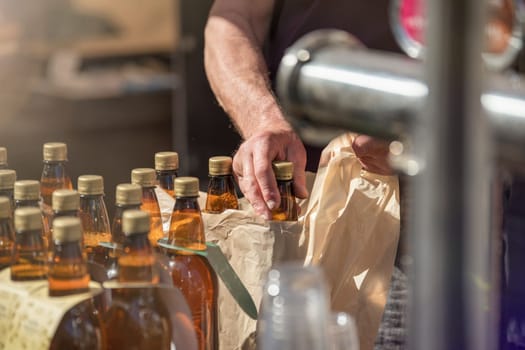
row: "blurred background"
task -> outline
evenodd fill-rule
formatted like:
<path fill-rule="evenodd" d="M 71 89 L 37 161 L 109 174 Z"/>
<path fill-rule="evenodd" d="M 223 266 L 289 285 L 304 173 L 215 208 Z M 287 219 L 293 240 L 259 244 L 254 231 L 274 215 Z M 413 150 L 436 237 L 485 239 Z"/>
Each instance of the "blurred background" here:
<path fill-rule="evenodd" d="M 153 156 L 156 151 L 179 151 L 180 163 L 179 175 L 199 176 L 202 188 L 207 186 L 207 163 L 210 156 L 232 154 L 239 142 L 239 137 L 213 97 L 205 76 L 203 65 L 203 29 L 212 1 L 142 0 L 0 0 L 0 146 L 7 147 L 9 167 L 16 170 L 18 179 L 39 179 L 42 171 L 42 143 L 56 141 L 68 143 L 68 168 L 75 187 L 78 176 L 85 174 L 104 175 L 107 206 L 112 216 L 115 186 L 119 183 L 130 182 L 130 170 L 137 167 L 154 167 Z"/>

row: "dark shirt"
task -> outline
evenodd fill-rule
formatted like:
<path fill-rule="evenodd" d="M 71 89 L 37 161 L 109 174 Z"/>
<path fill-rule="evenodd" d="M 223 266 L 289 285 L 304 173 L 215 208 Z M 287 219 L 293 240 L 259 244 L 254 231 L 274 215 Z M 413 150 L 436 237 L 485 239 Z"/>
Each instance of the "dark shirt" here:
<path fill-rule="evenodd" d="M 317 29 L 338 29 L 347 31 L 357 38 L 368 48 L 398 52 L 402 52 L 394 39 L 390 26 L 389 17 L 389 0 L 276 0 L 272 22 L 266 46 L 266 60 L 273 80 L 281 59 L 286 49 L 302 36 Z"/>

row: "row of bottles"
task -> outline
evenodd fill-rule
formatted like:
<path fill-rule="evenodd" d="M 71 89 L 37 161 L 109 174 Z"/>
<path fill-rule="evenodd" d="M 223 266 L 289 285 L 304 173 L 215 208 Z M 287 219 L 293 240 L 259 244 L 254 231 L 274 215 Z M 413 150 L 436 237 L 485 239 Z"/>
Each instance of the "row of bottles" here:
<path fill-rule="evenodd" d="M 40 216 L 38 227 L 34 219 L 26 229 L 33 232 L 31 240 L 20 246 L 19 253 L 30 243 L 34 243 L 42 249 L 44 255 L 32 254 L 24 255 L 24 265 L 5 258 L 7 252 L 16 250 L 19 229 L 14 235 L 12 225 L 5 230 L 11 232 L 3 236 L 0 231 L 0 269 L 12 263 L 11 270 L 14 280 L 51 277 L 48 270 L 49 252 L 64 247 L 56 237 L 55 228 L 63 216 L 76 217 L 80 224 L 79 250 L 89 259 L 106 267 L 109 277 L 114 277 L 121 282 L 156 284 L 159 279 L 154 254 L 163 253 L 169 258 L 169 269 L 174 286 L 179 288 L 190 306 L 200 349 L 217 349 L 217 278 L 207 259 L 198 253 L 207 250 L 200 207 L 197 200 L 199 196 L 199 183 L 197 178 L 178 177 L 178 155 L 174 152 L 160 152 L 155 155 L 155 168 L 140 168 L 131 170 L 131 184 L 119 184 L 116 189 L 116 212 L 111 227 L 104 201 L 104 188 L 102 175 L 83 175 L 79 177 L 76 191 L 72 189 L 72 183 L 66 171 L 67 151 L 65 144 L 54 143 L 44 145 L 44 169 L 41 182 L 28 180 L 17 182 L 14 170 L 0 170 L 0 194 L 8 197 L 0 199 L 0 225 L 3 218 L 8 222 L 12 208 L 16 208 L 15 225 L 23 225 L 22 214 L 31 205 L 34 213 L 38 212 Z M 232 157 L 212 157 L 209 161 L 210 179 L 205 211 L 211 213 L 219 213 L 225 210 L 239 208 L 232 172 Z M 293 192 L 293 165 L 288 162 L 274 162 L 273 167 L 281 197 L 281 206 L 273 211 L 273 220 L 297 220 L 297 209 Z M 163 232 L 159 205 L 155 190 L 157 185 L 175 198 L 168 233 Z M 144 303 L 152 299 L 138 292 L 126 291 L 124 296 L 142 299 Z M 119 248 L 109 254 L 99 243 L 112 241 Z M 171 249 L 159 249 L 157 241 L 166 237 Z M 39 208 L 38 198 L 41 194 L 44 206 L 43 216 Z M 116 261 L 116 268 L 108 263 L 108 259 Z M 29 275 L 23 271 L 33 271 L 36 276 Z M 13 248 L 8 248 L 10 234 Z M 0 147 L 0 166 L 2 163 L 2 152 Z M 7 156 L 4 163 L 7 168 Z M 36 238 L 38 232 L 41 240 Z"/>

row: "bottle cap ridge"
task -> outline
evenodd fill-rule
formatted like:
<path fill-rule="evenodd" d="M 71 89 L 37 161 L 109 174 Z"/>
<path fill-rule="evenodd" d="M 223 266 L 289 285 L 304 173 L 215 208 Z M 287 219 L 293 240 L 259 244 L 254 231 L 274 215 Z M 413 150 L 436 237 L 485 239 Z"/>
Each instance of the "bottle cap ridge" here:
<path fill-rule="evenodd" d="M 78 241 L 82 239 L 82 228 L 80 219 L 76 217 L 59 217 L 53 220 L 53 240 L 61 243 Z"/>
<path fill-rule="evenodd" d="M 142 200 L 142 187 L 137 184 L 119 184 L 116 188 L 116 205 L 130 205 L 141 204 Z"/>
<path fill-rule="evenodd" d="M 4 170 L 0 170 L 0 190 L 13 189 L 15 181 L 16 181 L 16 171 L 11 169 L 2 169 Z"/>
<path fill-rule="evenodd" d="M 19 180 L 14 183 L 14 200 L 39 200 L 40 196 L 40 185 L 39 181 L 35 180 Z"/>
<path fill-rule="evenodd" d="M 80 206 L 80 194 L 75 190 L 64 189 L 60 189 L 54 191 L 52 195 L 52 207 L 53 211 L 64 211 L 79 210 Z"/>
<path fill-rule="evenodd" d="M 223 175 L 227 175 L 232 174 L 232 158 L 228 156 L 215 156 L 210 158 L 209 159 L 209 175 L 214 176 Z"/>
<path fill-rule="evenodd" d="M 149 168 L 137 168 L 132 170 L 131 177 L 131 181 L 133 184 L 137 184 L 143 187 L 151 187 L 155 186 L 156 182 L 156 174 L 155 169 Z"/>
<path fill-rule="evenodd" d="M 294 171 L 293 163 L 288 161 L 275 161 L 272 163 L 272 167 L 275 174 L 275 176 L 277 180 L 292 180 L 293 178 L 293 169 Z"/>
<path fill-rule="evenodd" d="M 33 230 L 42 230 L 42 215 L 40 209 L 31 207 L 24 207 L 15 210 L 15 216 L 14 220 L 15 226 L 15 230 L 17 233 L 22 232 Z"/>
<path fill-rule="evenodd" d="M 43 157 L 44 161 L 67 161 L 67 146 L 65 143 L 55 142 L 45 143 L 43 147 Z"/>
<path fill-rule="evenodd" d="M 122 230 L 126 236 L 143 233 L 149 232 L 150 228 L 150 216 L 147 212 L 139 210 L 127 210 L 123 212 L 122 223 Z"/>
<path fill-rule="evenodd" d="M 77 188 L 78 186 L 78 191 L 80 195 L 99 195 L 104 193 L 104 188 L 103 177 L 99 175 L 83 175 L 78 178 Z"/>
<path fill-rule="evenodd" d="M 176 194 L 176 197 L 199 197 L 199 179 L 195 177 L 176 177 L 174 183 L 174 190 Z"/>
<path fill-rule="evenodd" d="M 4 196 L 0 196 L 0 218 L 6 218 L 10 217 L 11 211 L 11 202 L 9 198 Z"/>
<path fill-rule="evenodd" d="M 155 155 L 155 169 L 158 170 L 178 170 L 179 166 L 179 157 L 177 152 L 157 152 Z"/>

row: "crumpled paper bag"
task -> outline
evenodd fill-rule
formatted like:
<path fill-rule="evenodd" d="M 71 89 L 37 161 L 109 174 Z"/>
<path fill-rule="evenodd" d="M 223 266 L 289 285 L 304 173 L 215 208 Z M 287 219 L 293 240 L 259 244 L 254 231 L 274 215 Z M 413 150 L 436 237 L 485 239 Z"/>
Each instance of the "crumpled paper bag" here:
<path fill-rule="evenodd" d="M 331 293 L 331 305 L 333 310 L 347 312 L 355 318 L 357 324 L 361 350 L 372 349 L 386 302 L 399 238 L 400 222 L 399 185 L 397 176 L 381 176 L 363 170 L 351 147 L 355 134 L 345 134 L 332 141 L 323 152 L 307 210 L 303 218 L 303 240 L 308 242 L 305 264 L 319 265 L 323 268 Z"/>

